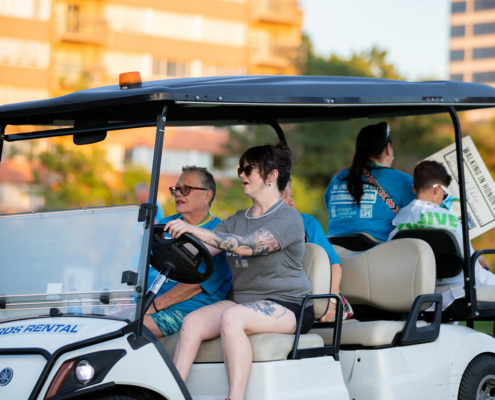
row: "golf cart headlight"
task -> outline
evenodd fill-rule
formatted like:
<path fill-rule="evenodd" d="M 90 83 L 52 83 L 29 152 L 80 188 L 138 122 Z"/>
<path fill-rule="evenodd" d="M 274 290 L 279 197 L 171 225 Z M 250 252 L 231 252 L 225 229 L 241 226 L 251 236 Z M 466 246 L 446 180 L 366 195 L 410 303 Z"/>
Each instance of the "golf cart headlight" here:
<path fill-rule="evenodd" d="M 77 364 L 75 372 L 76 376 L 76 377 L 80 383 L 85 384 L 89 383 L 93 378 L 95 373 L 95 369 L 94 368 L 88 360 L 82 360 Z"/>

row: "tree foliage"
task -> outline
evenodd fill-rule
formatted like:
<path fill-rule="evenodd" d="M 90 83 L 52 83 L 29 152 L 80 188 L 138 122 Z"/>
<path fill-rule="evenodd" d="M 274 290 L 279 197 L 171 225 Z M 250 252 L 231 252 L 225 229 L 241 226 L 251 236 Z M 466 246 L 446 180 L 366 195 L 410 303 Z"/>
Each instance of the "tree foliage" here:
<path fill-rule="evenodd" d="M 53 149 L 40 154 L 39 158 L 41 166 L 35 173 L 35 183 L 38 188 L 38 194 L 46 200 L 43 210 L 53 210 L 136 203 L 133 188 L 137 183 L 149 181 L 150 176 L 142 167 L 129 166 L 122 172 L 117 172 L 113 170 L 111 165 L 107 160 L 105 152 L 97 147 L 92 147 L 85 151 L 70 149 L 62 145 L 56 145 Z"/>

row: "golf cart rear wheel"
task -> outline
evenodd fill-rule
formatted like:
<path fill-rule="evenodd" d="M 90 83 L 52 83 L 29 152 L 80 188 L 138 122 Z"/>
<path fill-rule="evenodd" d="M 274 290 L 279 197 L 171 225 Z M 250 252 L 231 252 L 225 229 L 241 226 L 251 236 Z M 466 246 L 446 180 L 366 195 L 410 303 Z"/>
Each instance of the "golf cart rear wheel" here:
<path fill-rule="evenodd" d="M 493 398 L 495 395 L 495 356 L 491 354 L 481 354 L 473 359 L 469 364 L 464 373 L 460 385 L 458 399 L 461 400 L 487 400 Z"/>

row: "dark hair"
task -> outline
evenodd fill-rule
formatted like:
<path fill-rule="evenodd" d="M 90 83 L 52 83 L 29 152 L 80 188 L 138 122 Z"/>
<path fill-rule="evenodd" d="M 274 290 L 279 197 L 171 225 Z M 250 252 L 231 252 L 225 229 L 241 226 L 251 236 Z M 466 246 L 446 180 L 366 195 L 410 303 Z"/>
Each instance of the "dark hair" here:
<path fill-rule="evenodd" d="M 384 151 L 388 143 L 392 143 L 389 134 L 389 128 L 387 122 L 382 122 L 378 124 L 367 126 L 361 129 L 356 139 L 355 147 L 355 151 L 352 163 L 349 169 L 347 179 L 347 188 L 359 207 L 361 198 L 364 192 L 363 187 L 362 171 L 368 161 L 372 158 L 378 158 Z"/>
<path fill-rule="evenodd" d="M 423 190 L 428 189 L 435 184 L 440 184 L 446 187 L 450 185 L 452 179 L 443 165 L 435 161 L 427 161 L 429 160 L 418 163 L 414 170 L 414 187 L 417 193 Z"/>
<path fill-rule="evenodd" d="M 253 147 L 244 152 L 239 161 L 240 167 L 244 167 L 244 164 L 258 166 L 260 175 L 265 182 L 271 172 L 276 169 L 279 173 L 277 180 L 277 187 L 280 192 L 284 191 L 290 179 L 290 173 L 292 172 L 293 160 L 289 147 L 283 142 L 280 142 L 276 145 L 266 145 Z"/>
<path fill-rule="evenodd" d="M 209 204 L 210 207 L 216 195 L 216 183 L 214 178 L 212 174 L 206 168 L 194 166 L 182 166 L 182 173 L 198 173 L 201 177 L 201 186 L 213 192 L 213 194 Z"/>

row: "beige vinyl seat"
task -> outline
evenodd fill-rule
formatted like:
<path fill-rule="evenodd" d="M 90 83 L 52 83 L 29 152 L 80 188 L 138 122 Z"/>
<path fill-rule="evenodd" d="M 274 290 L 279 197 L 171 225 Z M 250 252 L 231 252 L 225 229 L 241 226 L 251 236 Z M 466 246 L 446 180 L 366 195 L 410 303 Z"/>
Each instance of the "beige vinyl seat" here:
<path fill-rule="evenodd" d="M 314 244 L 306 243 L 303 263 L 303 267 L 312 286 L 312 294 L 326 294 L 330 293 L 331 278 L 331 270 L 328 256 L 324 249 L 318 245 Z M 253 361 L 258 362 L 280 360 L 286 360 L 292 348 L 294 343 L 294 335 L 290 335 L 266 333 L 249 336 L 253 351 Z M 223 356 L 220 337 L 202 343 L 194 363 L 218 363 L 223 362 Z M 321 336 L 315 333 L 301 334 L 297 349 L 322 347 L 324 344 Z M 172 358 L 179 338 L 179 333 L 170 336 L 159 339 L 168 353 Z M 328 300 L 317 299 L 314 304 L 315 312 L 315 317 L 318 319 L 326 313 L 328 306 Z"/>
<path fill-rule="evenodd" d="M 452 266 L 452 259 L 448 257 L 445 261 L 445 256 L 449 256 L 452 253 L 456 254 L 462 258 L 464 257 L 464 252 L 462 244 L 458 236 L 450 231 L 443 229 L 415 229 L 413 230 L 404 230 L 395 235 L 398 237 L 415 235 L 416 238 L 425 240 L 427 242 L 431 245 L 435 254 L 436 251 L 437 263 L 437 270 L 442 263 L 447 265 L 443 267 L 448 273 Z M 495 302 L 495 289 L 492 285 L 480 284 L 477 289 L 476 294 L 478 302 Z M 462 264 L 458 262 L 459 273 L 462 273 Z M 443 277 L 450 277 L 449 274 Z"/>
<path fill-rule="evenodd" d="M 341 291 L 351 305 L 366 305 L 375 307 L 379 309 L 396 313 L 409 312 L 416 297 L 425 294 L 433 294 L 435 290 L 435 259 L 432 249 L 426 242 L 416 239 L 402 239 L 384 243 L 362 252 L 354 252 L 334 245 L 341 262 L 343 274 L 341 284 Z M 364 322 L 350 320 L 343 322 L 340 345 L 372 347 L 389 346 L 404 329 L 405 321 L 370 321 Z M 317 333 L 322 336 L 326 345 L 332 345 L 333 328 L 319 328 L 313 330 L 309 333 Z M 417 327 L 426 326 L 425 322 L 419 320 Z"/>

